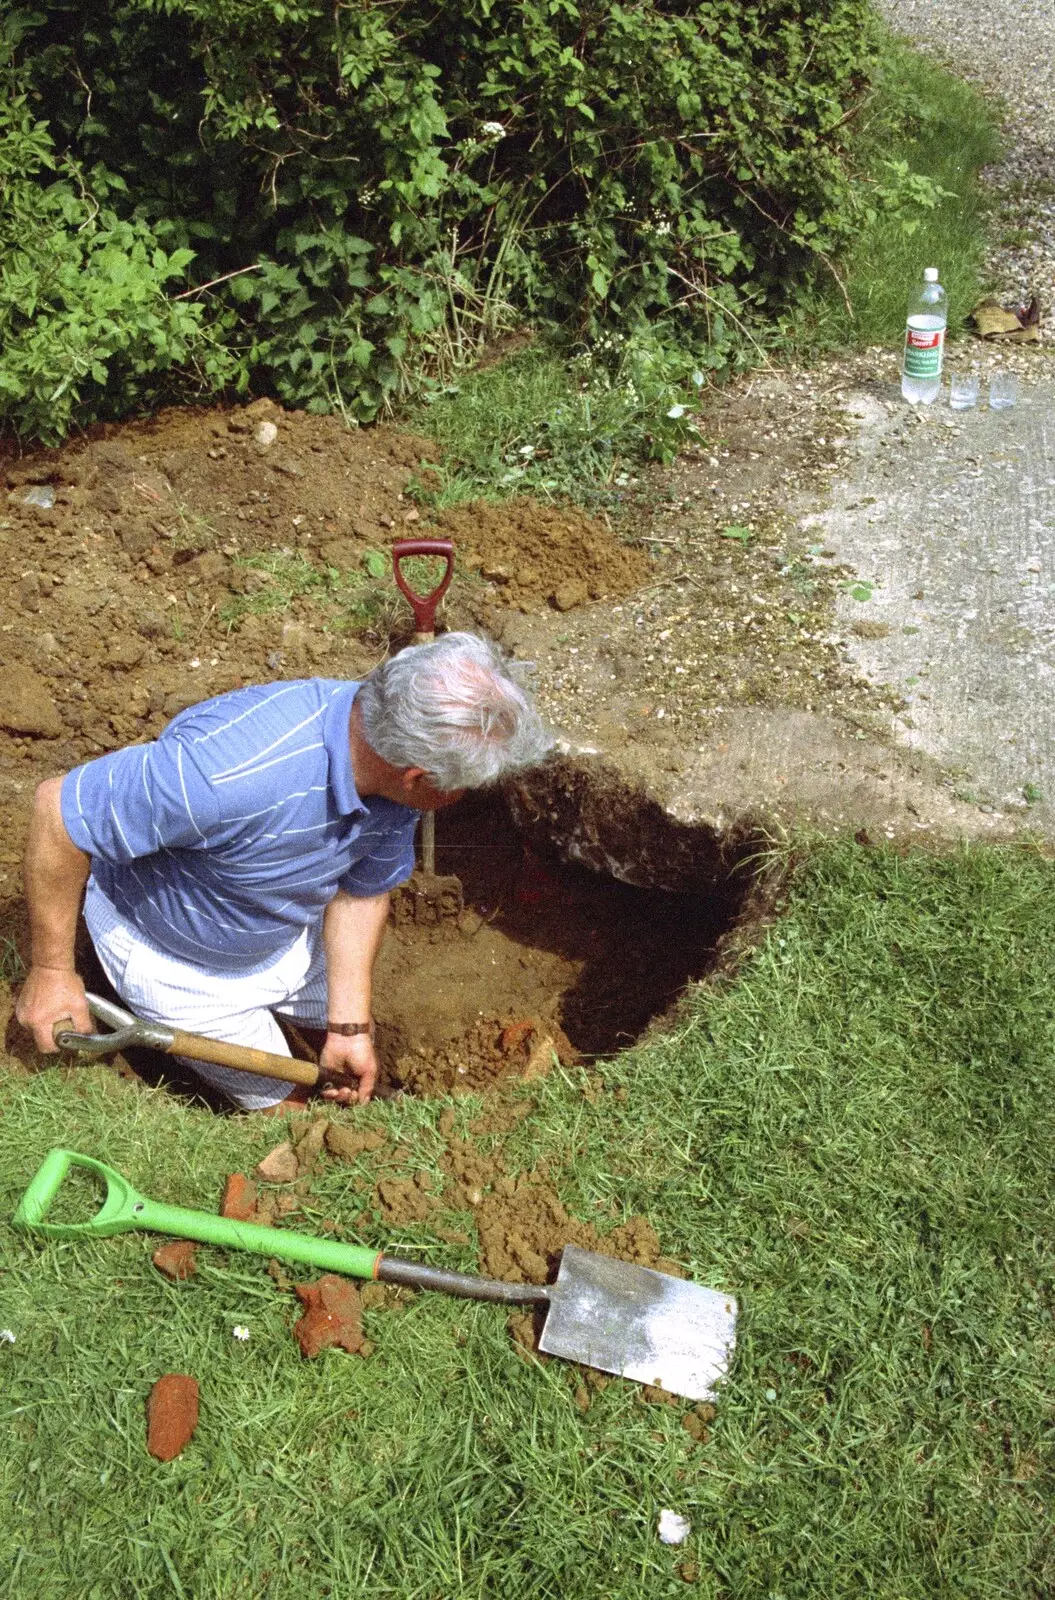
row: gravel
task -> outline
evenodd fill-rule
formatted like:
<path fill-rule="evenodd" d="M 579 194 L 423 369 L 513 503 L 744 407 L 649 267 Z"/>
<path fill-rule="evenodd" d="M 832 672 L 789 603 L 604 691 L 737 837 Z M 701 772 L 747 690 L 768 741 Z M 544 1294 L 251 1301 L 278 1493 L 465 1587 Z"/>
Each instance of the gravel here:
<path fill-rule="evenodd" d="M 896 30 L 932 54 L 956 73 L 1004 102 L 1007 156 L 983 174 L 993 193 L 997 224 L 992 231 L 988 267 L 994 290 L 1004 303 L 1026 302 L 1036 293 L 1046 314 L 1055 306 L 1055 5 L 1052 0 L 879 0 L 881 12 Z"/>

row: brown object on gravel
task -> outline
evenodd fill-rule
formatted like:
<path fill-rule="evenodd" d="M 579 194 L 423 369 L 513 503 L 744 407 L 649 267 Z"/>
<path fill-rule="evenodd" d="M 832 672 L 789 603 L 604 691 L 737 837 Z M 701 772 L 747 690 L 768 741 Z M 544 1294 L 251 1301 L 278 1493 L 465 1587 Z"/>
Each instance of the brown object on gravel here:
<path fill-rule="evenodd" d="M 299 1163 L 290 1141 L 285 1141 L 273 1149 L 255 1168 L 257 1178 L 266 1183 L 277 1184 L 294 1182 L 300 1174 Z"/>
<path fill-rule="evenodd" d="M 258 1193 L 256 1184 L 243 1173 L 234 1173 L 227 1177 L 221 1208 L 221 1216 L 235 1220 L 248 1221 L 253 1217 L 256 1207 Z"/>
<path fill-rule="evenodd" d="M 159 1247 L 153 1254 L 153 1263 L 160 1272 L 172 1281 L 183 1281 L 194 1275 L 196 1268 L 196 1245 L 190 1240 L 174 1239 Z"/>
<path fill-rule="evenodd" d="M 199 1413 L 199 1387 L 196 1379 L 186 1374 L 168 1374 L 157 1380 L 151 1391 L 146 1405 L 148 1428 L 147 1448 L 150 1454 L 160 1461 L 169 1461 L 179 1455 L 192 1437 L 197 1426 Z"/>
<path fill-rule="evenodd" d="M 361 1352 L 364 1342 L 361 1321 L 361 1304 L 359 1294 L 353 1285 L 338 1275 L 328 1274 L 313 1284 L 294 1284 L 295 1292 L 306 1310 L 293 1329 L 304 1358 L 313 1359 L 325 1348 L 338 1347 L 350 1353 Z"/>

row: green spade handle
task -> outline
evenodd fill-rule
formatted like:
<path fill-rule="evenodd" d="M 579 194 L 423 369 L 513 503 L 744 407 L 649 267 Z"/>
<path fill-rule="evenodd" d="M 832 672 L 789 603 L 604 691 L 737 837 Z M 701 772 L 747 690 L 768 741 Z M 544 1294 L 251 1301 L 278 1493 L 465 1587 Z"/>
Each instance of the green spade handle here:
<path fill-rule="evenodd" d="M 538 1304 L 548 1302 L 551 1292 L 547 1286 L 500 1282 L 385 1255 L 370 1249 L 157 1202 L 139 1194 L 123 1176 L 97 1159 L 57 1147 L 48 1152 L 24 1194 L 12 1219 L 15 1225 L 55 1238 L 104 1237 L 139 1229 L 290 1260 L 362 1279 L 374 1279 L 418 1289 L 430 1289 L 460 1297 L 514 1304 Z M 44 1218 L 71 1167 L 83 1167 L 106 1181 L 106 1198 L 94 1217 L 78 1223 L 49 1223 Z"/>
<path fill-rule="evenodd" d="M 125 1178 L 101 1161 L 69 1150 L 55 1148 L 48 1152 L 21 1199 L 13 1219 L 14 1224 L 54 1238 L 105 1237 L 137 1229 L 154 1231 L 228 1248 L 236 1248 L 295 1261 L 360 1278 L 375 1278 L 381 1258 L 377 1251 L 282 1229 L 276 1229 L 151 1200 L 139 1194 Z M 106 1197 L 99 1211 L 86 1221 L 73 1223 L 46 1222 L 47 1213 L 71 1167 L 85 1167 L 106 1182 Z"/>

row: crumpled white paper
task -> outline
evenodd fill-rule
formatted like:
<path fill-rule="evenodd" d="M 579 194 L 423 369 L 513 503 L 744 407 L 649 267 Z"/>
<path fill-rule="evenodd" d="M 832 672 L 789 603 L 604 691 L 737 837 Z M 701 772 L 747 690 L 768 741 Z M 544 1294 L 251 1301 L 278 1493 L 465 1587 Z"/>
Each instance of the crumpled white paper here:
<path fill-rule="evenodd" d="M 660 1512 L 658 1524 L 658 1532 L 660 1540 L 667 1545 L 680 1545 L 686 1541 L 691 1531 L 691 1521 L 670 1509 L 664 1509 Z"/>

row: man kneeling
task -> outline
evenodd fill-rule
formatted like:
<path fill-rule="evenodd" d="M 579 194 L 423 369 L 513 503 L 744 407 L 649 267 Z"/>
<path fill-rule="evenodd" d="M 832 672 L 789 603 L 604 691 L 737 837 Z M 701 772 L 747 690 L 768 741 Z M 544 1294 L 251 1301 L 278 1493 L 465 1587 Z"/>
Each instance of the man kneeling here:
<path fill-rule="evenodd" d="M 544 758 L 552 743 L 534 708 L 492 645 L 472 635 L 453 633 L 396 655 L 361 682 L 315 679 L 240 689 L 180 713 L 155 741 L 101 757 L 39 786 L 24 860 L 33 956 L 16 1012 L 42 1052 L 54 1051 L 53 1026 L 68 1017 L 78 1032 L 93 1027 L 72 953 L 82 890 L 86 923 L 107 976 L 130 1010 L 147 1019 L 284 1055 L 290 1053 L 273 1012 L 326 1034 L 319 1066 L 356 1077 L 359 1088 L 324 1088 L 326 1099 L 368 1101 L 378 1076 L 371 1017 L 371 977 L 387 920 L 390 892 L 411 875 L 417 817 Z M 195 1072 L 245 1110 L 271 1109 L 290 1094 L 289 1083 L 188 1061 Z"/>

